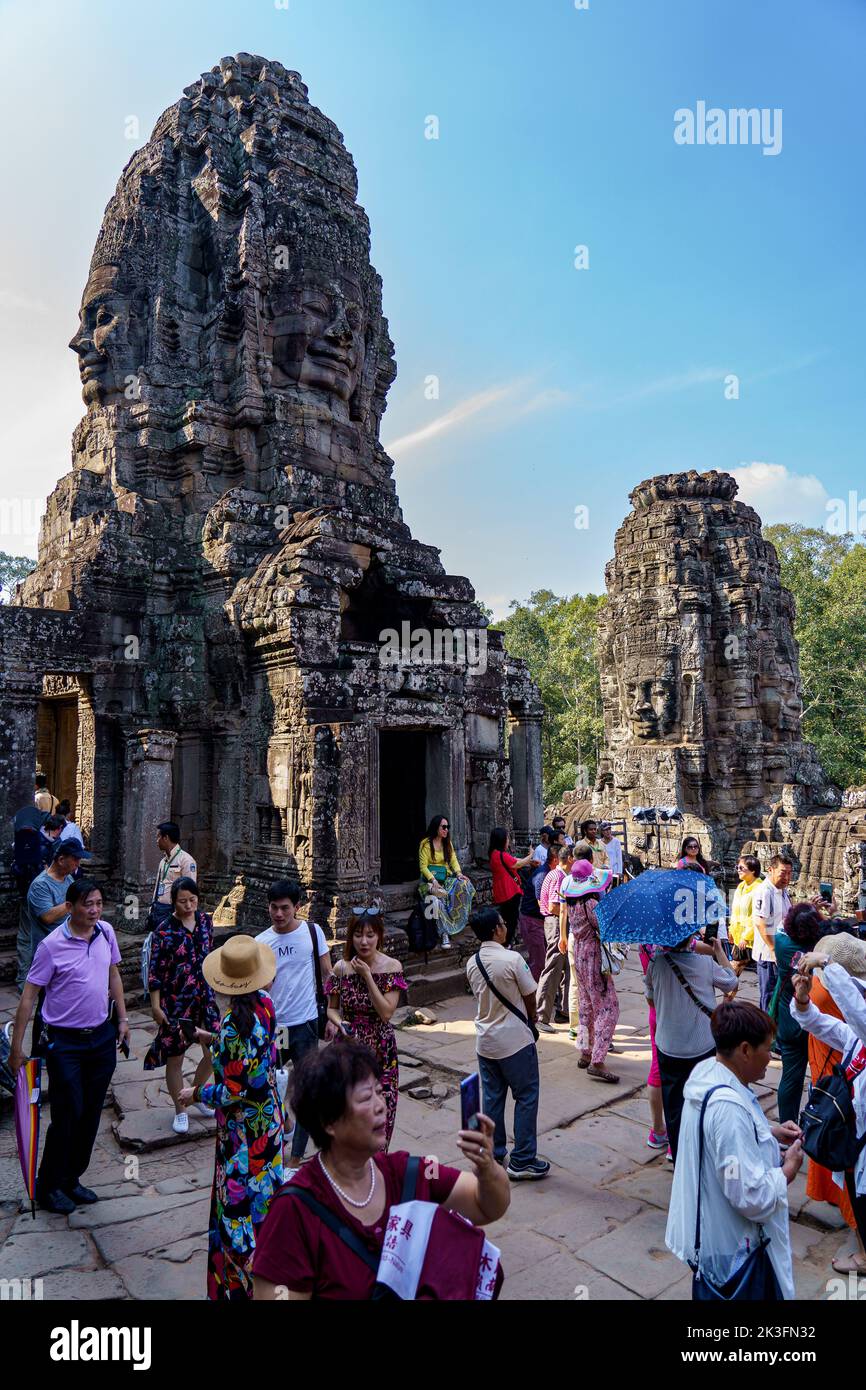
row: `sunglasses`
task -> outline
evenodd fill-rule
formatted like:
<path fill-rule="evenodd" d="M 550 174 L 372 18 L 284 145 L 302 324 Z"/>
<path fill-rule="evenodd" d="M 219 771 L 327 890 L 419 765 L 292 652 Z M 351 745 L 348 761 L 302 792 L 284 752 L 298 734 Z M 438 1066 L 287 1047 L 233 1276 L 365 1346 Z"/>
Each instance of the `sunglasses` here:
<path fill-rule="evenodd" d="M 351 910 L 353 916 L 361 918 L 365 917 L 375 917 L 381 915 L 382 910 L 380 905 L 375 905 L 370 907 L 360 906 L 353 906 Z"/>

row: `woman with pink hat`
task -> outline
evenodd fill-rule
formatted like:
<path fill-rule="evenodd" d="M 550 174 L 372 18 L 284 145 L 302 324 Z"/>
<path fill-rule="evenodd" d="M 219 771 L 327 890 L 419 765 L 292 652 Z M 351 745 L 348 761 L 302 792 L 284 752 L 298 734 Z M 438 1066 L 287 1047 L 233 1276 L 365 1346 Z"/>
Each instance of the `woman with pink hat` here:
<path fill-rule="evenodd" d="M 595 869 L 588 860 L 577 860 L 561 887 L 560 949 L 564 954 L 568 948 L 568 929 L 571 933 L 572 965 L 578 985 L 579 1001 L 579 1025 L 576 1045 L 580 1053 L 578 1065 L 593 1079 L 609 1084 L 617 1084 L 620 1078 L 605 1067 L 605 1059 L 610 1049 L 619 1014 L 619 1005 L 613 977 L 602 972 L 602 952 L 595 906 L 601 895 L 611 887 L 612 875 L 608 868 Z"/>

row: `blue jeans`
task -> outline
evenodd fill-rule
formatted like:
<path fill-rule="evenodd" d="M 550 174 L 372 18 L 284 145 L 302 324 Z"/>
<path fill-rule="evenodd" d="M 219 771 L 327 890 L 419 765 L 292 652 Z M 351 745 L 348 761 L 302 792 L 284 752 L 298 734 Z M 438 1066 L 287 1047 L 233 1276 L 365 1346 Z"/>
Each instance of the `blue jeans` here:
<path fill-rule="evenodd" d="M 767 1012 L 777 980 L 777 967 L 775 962 L 767 961 L 757 961 L 756 965 L 759 985 L 760 1008 Z"/>
<path fill-rule="evenodd" d="M 537 1048 L 533 1041 L 527 1047 L 505 1059 L 490 1059 L 478 1055 L 478 1065 L 482 1085 L 484 1113 L 494 1122 L 494 1153 L 498 1162 L 504 1159 L 508 1147 L 505 1125 L 505 1106 L 509 1089 L 514 1097 L 514 1144 L 510 1162 L 516 1167 L 524 1167 L 534 1161 L 537 1155 L 536 1125 L 540 1090 Z"/>
<path fill-rule="evenodd" d="M 290 1060 L 293 1067 L 297 1067 L 303 1057 L 318 1047 L 318 1035 L 316 1019 L 301 1024 L 288 1026 L 288 1041 L 286 1046 L 281 1048 L 281 1059 L 283 1066 Z M 296 1120 L 291 1149 L 292 1158 L 302 1158 L 306 1150 L 309 1135 Z"/>

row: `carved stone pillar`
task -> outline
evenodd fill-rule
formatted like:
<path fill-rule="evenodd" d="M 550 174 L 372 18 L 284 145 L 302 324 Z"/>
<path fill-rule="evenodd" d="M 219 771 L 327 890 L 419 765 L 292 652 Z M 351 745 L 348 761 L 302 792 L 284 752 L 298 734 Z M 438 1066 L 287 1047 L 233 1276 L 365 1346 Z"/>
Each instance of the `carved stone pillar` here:
<path fill-rule="evenodd" d="M 34 786 L 37 708 L 41 690 L 41 676 L 12 670 L 0 678 L 0 704 L 3 713 L 0 719 L 0 820 L 7 831 L 0 838 L 0 853 L 7 868 L 11 855 L 11 830 L 9 823 L 19 809 L 34 802 Z"/>
<path fill-rule="evenodd" d="M 512 838 L 515 845 L 522 846 L 536 840 L 543 822 L 541 730 L 541 715 L 521 713 L 510 717 L 508 751 L 513 802 L 513 827 Z"/>
<path fill-rule="evenodd" d="M 121 871 L 125 892 L 138 895 L 143 901 L 138 924 L 144 926 L 144 897 L 149 898 L 155 880 L 160 854 L 156 844 L 156 827 L 161 821 L 172 818 L 172 795 L 173 789 L 172 762 L 178 735 L 172 731 L 142 728 L 128 735 L 125 753 L 125 791 L 122 838 Z"/>

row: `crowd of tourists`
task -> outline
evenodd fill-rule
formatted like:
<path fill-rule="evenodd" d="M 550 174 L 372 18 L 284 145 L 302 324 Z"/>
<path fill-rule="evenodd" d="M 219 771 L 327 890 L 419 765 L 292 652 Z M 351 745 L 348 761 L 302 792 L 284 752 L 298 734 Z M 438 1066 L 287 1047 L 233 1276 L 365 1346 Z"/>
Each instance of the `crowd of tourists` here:
<path fill-rule="evenodd" d="M 498 1252 L 483 1232 L 508 1209 L 510 1184 L 548 1178 L 552 1165 L 538 1150 L 541 1036 L 567 1030 L 586 1081 L 614 1087 L 621 949 L 601 931 L 602 905 L 630 877 L 612 825 L 587 820 L 569 837 L 562 819 L 545 827 L 537 846 L 517 857 L 504 827 L 490 835 L 491 903 L 479 906 L 451 842 L 448 817 L 435 816 L 419 845 L 418 905 L 442 947 L 471 939 L 465 975 L 474 1000 L 480 1108 L 464 1116 L 457 1140 L 466 1171 L 390 1150 L 398 1116 L 398 1049 L 393 1017 L 408 988 L 401 961 L 387 953 L 383 900 L 373 891 L 355 906 L 336 962 L 321 927 L 299 913 L 304 890 L 291 878 L 273 882 L 267 892 L 268 925 L 255 938 L 239 933 L 215 948 L 212 919 L 200 902 L 196 864 L 171 820 L 155 827 L 159 858 L 141 967 L 155 1027 L 142 1064 L 146 1072 L 165 1069 L 171 1128 L 186 1134 L 191 1113 L 216 1119 L 215 1170 L 210 1217 L 207 1292 L 210 1299 L 365 1298 L 386 1287 L 406 1298 L 495 1298 L 503 1281 Z M 791 904 L 791 858 L 776 853 L 765 869 L 746 853 L 727 921 L 692 928 L 669 946 L 640 941 L 650 1047 L 647 1145 L 666 1154 L 674 1173 L 666 1241 L 695 1270 L 695 1298 L 792 1298 L 794 1294 L 787 1190 L 803 1163 L 805 1143 L 823 1144 L 830 1167 L 809 1160 L 809 1195 L 836 1204 L 858 1238 L 859 1252 L 835 1265 L 840 1272 L 866 1273 L 866 945 L 860 935 L 863 912 L 844 920 L 831 893 Z M 27 1025 L 33 1020 L 31 1048 L 48 1066 L 51 1116 L 37 1179 L 37 1199 L 47 1211 L 67 1214 L 99 1197 L 83 1184 L 119 1048 L 129 1055 L 129 1029 L 117 938 L 105 917 L 101 888 L 85 874 L 90 853 L 69 811 L 42 784 L 15 819 L 16 871 L 23 890 L 18 948 L 20 1001 L 12 1032 L 10 1068 L 22 1066 Z M 827 1134 L 818 1085 L 800 1119 L 807 1071 L 815 1084 L 831 1076 L 850 1093 L 848 1148 Z M 777 1122 L 770 1121 L 755 1089 L 774 1057 L 781 1062 Z M 673 868 L 712 878 L 698 839 L 687 835 Z M 737 998 L 745 971 L 756 969 L 761 1006 Z M 198 1057 L 191 1080 L 183 1076 L 188 1053 Z"/>

